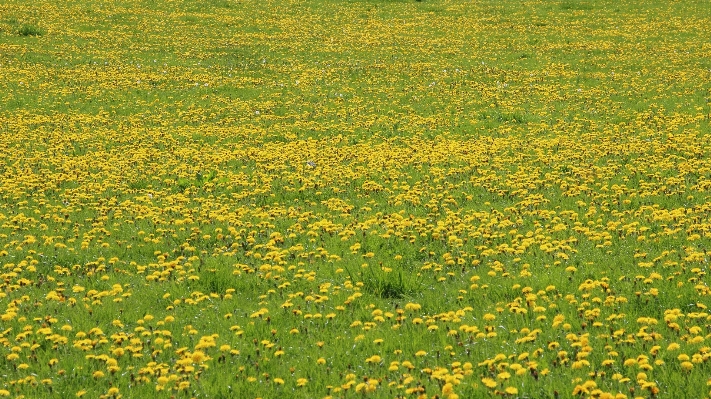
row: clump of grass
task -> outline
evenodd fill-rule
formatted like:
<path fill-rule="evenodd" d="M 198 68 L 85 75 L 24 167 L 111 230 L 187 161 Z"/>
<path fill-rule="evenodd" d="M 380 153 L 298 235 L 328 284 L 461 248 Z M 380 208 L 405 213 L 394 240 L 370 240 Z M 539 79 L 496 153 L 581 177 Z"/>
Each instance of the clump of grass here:
<path fill-rule="evenodd" d="M 412 296 L 420 290 L 419 284 L 414 279 L 406 277 L 404 279 L 402 271 L 393 272 L 389 270 L 385 270 L 369 267 L 361 274 L 364 291 L 382 299 L 401 299 L 408 296 Z"/>
<path fill-rule="evenodd" d="M 24 24 L 18 29 L 17 33 L 21 36 L 26 36 L 24 37 L 33 36 L 39 36 L 43 35 L 44 32 L 38 27 L 33 25 L 28 24 Z"/>

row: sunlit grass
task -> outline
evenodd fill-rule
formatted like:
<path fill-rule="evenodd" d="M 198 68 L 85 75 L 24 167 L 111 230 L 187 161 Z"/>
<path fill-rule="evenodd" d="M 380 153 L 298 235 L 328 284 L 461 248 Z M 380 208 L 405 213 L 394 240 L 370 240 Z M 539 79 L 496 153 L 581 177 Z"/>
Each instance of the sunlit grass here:
<path fill-rule="evenodd" d="M 428 397 L 595 398 L 708 397 L 711 356 L 708 273 L 711 172 L 708 134 L 711 115 L 710 8 L 705 2 L 489 1 L 185 2 L 6 2 L 0 6 L 0 219 L 0 396 L 21 397 Z"/>

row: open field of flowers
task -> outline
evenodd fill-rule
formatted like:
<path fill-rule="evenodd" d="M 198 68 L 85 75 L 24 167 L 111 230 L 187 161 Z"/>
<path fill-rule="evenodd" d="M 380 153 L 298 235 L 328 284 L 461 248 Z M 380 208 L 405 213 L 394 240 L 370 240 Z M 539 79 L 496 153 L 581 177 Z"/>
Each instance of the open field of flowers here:
<path fill-rule="evenodd" d="M 709 273 L 711 239 L 711 3 L 707 0 L 672 1 L 396 0 L 34 1 L 4 0 L 0 12 L 0 398 L 476 398 L 703 398 L 711 392 L 711 293 Z"/>

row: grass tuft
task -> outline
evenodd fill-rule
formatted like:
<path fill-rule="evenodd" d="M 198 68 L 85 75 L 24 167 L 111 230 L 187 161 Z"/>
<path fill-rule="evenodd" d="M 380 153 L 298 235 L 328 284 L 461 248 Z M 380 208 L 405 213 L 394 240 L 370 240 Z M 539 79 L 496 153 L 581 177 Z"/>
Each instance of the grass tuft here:
<path fill-rule="evenodd" d="M 38 27 L 33 25 L 25 24 L 24 23 L 17 31 L 17 33 L 21 36 L 27 37 L 30 36 L 41 36 L 45 33 Z"/>

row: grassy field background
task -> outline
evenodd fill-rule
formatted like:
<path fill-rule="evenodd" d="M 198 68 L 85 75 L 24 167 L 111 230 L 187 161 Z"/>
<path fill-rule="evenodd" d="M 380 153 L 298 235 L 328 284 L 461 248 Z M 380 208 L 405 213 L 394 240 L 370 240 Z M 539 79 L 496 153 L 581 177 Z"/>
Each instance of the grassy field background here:
<path fill-rule="evenodd" d="M 710 1 L 376 1 L 35 1 L 5 0 L 0 9 L 0 397 L 72 397 L 407 398 L 709 397 L 711 388 L 711 330 L 709 264 L 711 194 L 711 5 Z"/>

